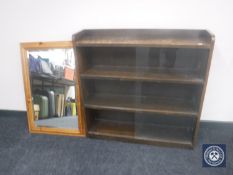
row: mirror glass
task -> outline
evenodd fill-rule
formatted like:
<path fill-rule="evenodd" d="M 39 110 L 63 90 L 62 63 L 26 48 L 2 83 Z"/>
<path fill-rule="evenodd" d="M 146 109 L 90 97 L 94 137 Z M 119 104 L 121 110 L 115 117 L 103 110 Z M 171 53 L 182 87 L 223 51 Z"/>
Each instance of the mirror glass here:
<path fill-rule="evenodd" d="M 27 54 L 30 76 L 30 82 L 34 114 L 34 124 L 38 127 L 42 127 L 72 129 L 78 129 L 77 103 L 75 91 L 75 62 L 74 53 L 72 48 L 68 48 L 62 49 L 58 48 L 56 49 L 28 50 Z"/>

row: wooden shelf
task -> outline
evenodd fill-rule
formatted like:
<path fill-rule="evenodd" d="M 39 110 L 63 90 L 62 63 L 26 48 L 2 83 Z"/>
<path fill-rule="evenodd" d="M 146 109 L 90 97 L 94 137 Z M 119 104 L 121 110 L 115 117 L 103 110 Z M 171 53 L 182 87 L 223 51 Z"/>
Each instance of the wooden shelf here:
<path fill-rule="evenodd" d="M 74 86 L 75 84 L 75 82 L 73 81 L 62 78 L 58 78 L 52 75 L 41 74 L 37 73 L 31 73 L 30 76 L 32 80 L 38 80 L 48 82 L 54 84 L 62 85 L 63 86 L 65 85 L 70 86 Z"/>
<path fill-rule="evenodd" d="M 192 104 L 189 103 L 178 99 L 165 99 L 159 98 L 143 97 L 141 98 L 133 96 L 113 95 L 96 95 L 96 96 L 86 99 L 84 105 L 86 108 L 95 109 L 108 109 L 124 111 L 135 112 L 144 112 L 161 114 L 172 115 L 193 116 L 197 116 L 198 112 L 193 109 Z M 154 101 L 150 103 L 149 103 L 144 99 L 146 99 L 149 101 Z"/>
<path fill-rule="evenodd" d="M 174 47 L 193 48 L 210 48 L 211 44 L 211 40 L 213 39 L 213 36 L 209 34 L 209 32 L 205 30 L 185 30 L 163 29 L 138 29 L 132 30 L 122 29 L 102 30 L 84 30 L 80 32 L 74 36 L 74 40 L 79 40 L 76 43 L 77 46 L 82 47 L 87 46 L 91 47 L 96 46 L 125 46 L 123 47 L 132 46 L 146 46 L 174 48 Z"/>
<path fill-rule="evenodd" d="M 117 67 L 97 66 L 99 67 L 95 67 L 91 68 L 80 74 L 81 78 L 90 79 L 108 79 L 125 80 L 144 81 L 165 82 L 177 83 L 190 84 L 203 84 L 204 80 L 198 77 L 195 72 L 185 72 L 181 70 L 169 70 L 149 69 L 149 70 L 145 68 L 144 69 L 140 68 L 123 68 Z"/>
<path fill-rule="evenodd" d="M 112 139 L 124 140 L 136 142 L 145 142 L 150 144 L 154 144 L 159 143 L 164 145 L 168 144 L 181 145 L 188 147 L 192 147 L 192 141 L 191 137 L 193 133 L 193 129 L 191 128 L 179 127 L 174 127 L 163 125 L 135 125 L 132 123 L 124 123 L 105 121 L 99 121 L 101 120 L 93 122 L 93 123 L 89 131 L 88 130 L 88 135 L 94 137 L 102 137 Z"/>

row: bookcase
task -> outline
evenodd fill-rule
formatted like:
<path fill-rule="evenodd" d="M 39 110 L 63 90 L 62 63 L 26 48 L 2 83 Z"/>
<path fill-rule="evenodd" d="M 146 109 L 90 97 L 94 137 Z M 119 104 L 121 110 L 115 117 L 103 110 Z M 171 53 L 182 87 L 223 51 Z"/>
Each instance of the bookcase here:
<path fill-rule="evenodd" d="M 160 145 L 165 146 L 175 146 L 192 148 L 195 144 L 197 140 L 201 113 L 205 92 L 214 43 L 214 36 L 206 30 L 152 29 L 99 29 L 97 30 L 85 30 L 73 35 L 73 43 L 76 55 L 79 79 L 80 79 L 81 97 L 86 126 L 86 133 L 89 137 L 113 139 L 118 140 Z"/>

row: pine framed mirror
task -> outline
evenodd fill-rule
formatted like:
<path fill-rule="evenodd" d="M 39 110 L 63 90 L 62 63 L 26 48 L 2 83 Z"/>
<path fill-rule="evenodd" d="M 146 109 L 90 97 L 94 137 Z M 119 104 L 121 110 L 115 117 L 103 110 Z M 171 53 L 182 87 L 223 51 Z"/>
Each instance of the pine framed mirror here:
<path fill-rule="evenodd" d="M 77 74 L 77 64 L 74 57 L 73 46 L 71 41 L 62 41 L 58 42 L 36 42 L 22 43 L 20 44 L 21 50 L 21 56 L 23 76 L 24 81 L 25 95 L 27 110 L 28 125 L 30 133 L 41 133 L 63 135 L 84 136 L 85 134 L 84 120 L 81 113 L 82 113 L 80 99 L 81 99 L 79 91 L 79 82 Z"/>

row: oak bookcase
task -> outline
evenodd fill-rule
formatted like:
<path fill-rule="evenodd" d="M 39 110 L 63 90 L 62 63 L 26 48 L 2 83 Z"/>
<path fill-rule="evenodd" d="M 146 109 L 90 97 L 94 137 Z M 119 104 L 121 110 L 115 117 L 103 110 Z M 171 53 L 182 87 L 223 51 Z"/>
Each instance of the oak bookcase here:
<path fill-rule="evenodd" d="M 77 60 L 78 73 L 80 81 L 82 103 L 85 119 L 87 136 L 92 137 L 113 139 L 118 140 L 161 145 L 166 146 L 193 147 L 197 140 L 201 113 L 207 81 L 214 43 L 214 36 L 206 30 L 150 29 L 99 29 L 97 30 L 85 30 L 73 35 L 73 43 Z"/>

